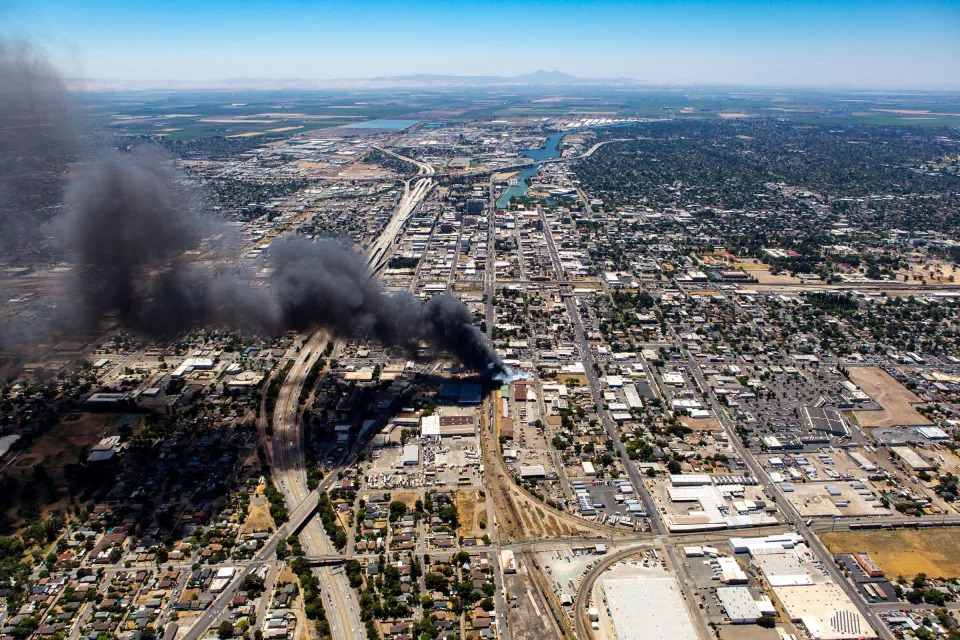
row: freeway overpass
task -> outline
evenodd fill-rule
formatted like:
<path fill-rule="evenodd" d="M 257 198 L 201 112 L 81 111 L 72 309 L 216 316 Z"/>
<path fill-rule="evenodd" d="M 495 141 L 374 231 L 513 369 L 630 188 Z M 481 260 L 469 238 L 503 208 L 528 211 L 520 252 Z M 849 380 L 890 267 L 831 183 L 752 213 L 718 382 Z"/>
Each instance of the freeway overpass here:
<path fill-rule="evenodd" d="M 305 498 L 288 517 L 287 527 L 290 533 L 298 533 L 315 513 L 318 507 L 319 496 L 317 491 L 313 490 L 307 494 Z"/>
<path fill-rule="evenodd" d="M 333 566 L 342 564 L 353 558 L 343 555 L 323 555 L 319 556 L 304 556 L 304 559 L 308 565 L 312 567 L 319 566 Z"/>

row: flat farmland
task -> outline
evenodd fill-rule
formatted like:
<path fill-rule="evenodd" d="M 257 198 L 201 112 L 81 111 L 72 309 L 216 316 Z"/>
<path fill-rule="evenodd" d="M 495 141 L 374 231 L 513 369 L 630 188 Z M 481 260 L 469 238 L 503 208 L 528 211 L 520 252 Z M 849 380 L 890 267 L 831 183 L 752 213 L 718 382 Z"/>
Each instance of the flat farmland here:
<path fill-rule="evenodd" d="M 921 402 L 918 397 L 882 369 L 875 367 L 851 367 L 849 371 L 850 379 L 883 408 L 879 410 L 863 410 L 854 412 L 862 427 L 888 427 L 902 425 L 925 425 L 932 424 L 929 420 L 917 411 L 914 405 Z"/>

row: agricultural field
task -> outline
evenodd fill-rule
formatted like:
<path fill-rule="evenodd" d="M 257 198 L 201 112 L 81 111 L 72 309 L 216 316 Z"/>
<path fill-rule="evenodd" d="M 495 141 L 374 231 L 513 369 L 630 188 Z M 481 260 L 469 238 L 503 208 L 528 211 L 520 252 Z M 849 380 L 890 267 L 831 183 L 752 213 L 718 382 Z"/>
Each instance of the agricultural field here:
<path fill-rule="evenodd" d="M 904 529 L 886 530 L 825 532 L 819 535 L 823 542 L 832 553 L 837 554 L 866 551 L 891 580 L 900 575 L 910 578 L 921 572 L 932 578 L 955 578 L 960 576 L 960 538 L 954 528 L 928 528 L 915 530 Z"/>
<path fill-rule="evenodd" d="M 171 93 L 159 92 L 102 92 L 90 93 L 82 98 L 88 123 L 92 127 L 101 127 L 114 134 L 134 138 L 161 139 L 174 142 L 216 137 L 231 138 L 281 138 L 318 129 L 337 127 L 373 119 L 394 117 L 416 111 L 431 103 L 378 94 L 376 98 L 350 92 L 327 94 L 320 92 L 303 93 L 292 91 L 243 91 L 239 92 L 193 91 Z"/>

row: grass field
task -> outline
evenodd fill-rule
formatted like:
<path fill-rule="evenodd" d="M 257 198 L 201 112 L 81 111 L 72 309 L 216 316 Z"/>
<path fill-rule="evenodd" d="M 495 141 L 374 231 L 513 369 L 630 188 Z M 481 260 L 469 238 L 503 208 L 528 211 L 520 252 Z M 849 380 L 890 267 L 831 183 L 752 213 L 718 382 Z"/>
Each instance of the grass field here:
<path fill-rule="evenodd" d="M 850 379 L 884 409 L 877 411 L 855 411 L 856 417 L 863 427 L 886 427 L 902 425 L 926 425 L 932 423 L 914 408 L 914 404 L 919 403 L 920 399 L 895 379 L 878 367 L 851 367 L 849 371 Z"/>
<path fill-rule="evenodd" d="M 832 553 L 851 553 L 861 551 L 867 552 L 889 578 L 896 578 L 899 574 L 909 578 L 924 572 L 928 577 L 953 578 L 960 576 L 960 537 L 953 528 L 929 528 L 916 530 L 850 531 L 827 532 L 820 534 L 821 540 Z"/>

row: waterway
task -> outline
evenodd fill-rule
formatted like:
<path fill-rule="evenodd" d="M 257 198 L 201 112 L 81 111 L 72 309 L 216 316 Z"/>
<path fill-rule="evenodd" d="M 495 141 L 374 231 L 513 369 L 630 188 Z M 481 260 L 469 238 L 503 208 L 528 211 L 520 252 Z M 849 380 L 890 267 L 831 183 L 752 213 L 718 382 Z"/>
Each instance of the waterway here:
<path fill-rule="evenodd" d="M 528 188 L 525 180 L 536 174 L 540 162 L 560 155 L 559 144 L 563 137 L 572 133 L 568 131 L 549 136 L 542 148 L 528 149 L 521 152 L 522 156 L 530 158 L 537 162 L 521 171 L 515 176 L 518 182 L 517 186 L 510 186 L 497 198 L 497 207 L 506 209 L 511 197 L 520 197 L 526 195 Z"/>

